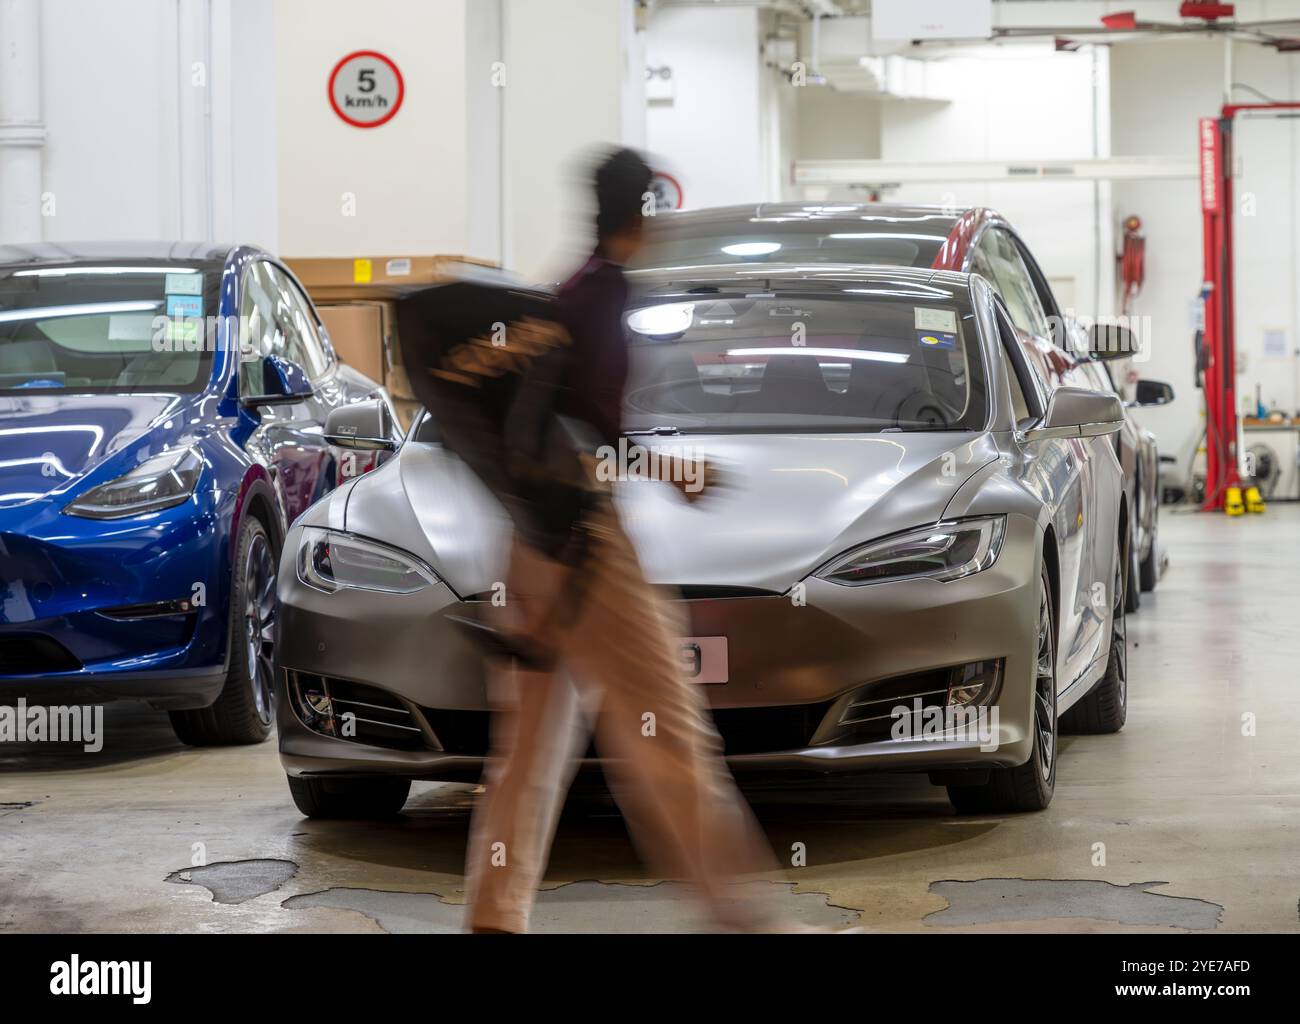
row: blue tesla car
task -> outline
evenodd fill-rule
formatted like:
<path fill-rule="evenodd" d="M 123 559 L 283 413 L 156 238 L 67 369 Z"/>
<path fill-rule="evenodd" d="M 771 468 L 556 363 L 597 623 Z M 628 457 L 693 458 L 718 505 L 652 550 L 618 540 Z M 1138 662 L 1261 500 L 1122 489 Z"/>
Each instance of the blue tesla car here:
<path fill-rule="evenodd" d="M 84 703 L 132 697 L 168 710 L 178 737 L 190 744 L 248 743 L 266 739 L 274 720 L 275 573 L 283 537 L 294 518 L 342 479 L 370 467 L 328 444 L 321 430 L 328 412 L 346 403 L 387 395 L 379 385 L 338 361 L 311 299 L 282 263 L 256 248 L 187 243 L 58 244 L 0 247 L 0 702 Z"/>

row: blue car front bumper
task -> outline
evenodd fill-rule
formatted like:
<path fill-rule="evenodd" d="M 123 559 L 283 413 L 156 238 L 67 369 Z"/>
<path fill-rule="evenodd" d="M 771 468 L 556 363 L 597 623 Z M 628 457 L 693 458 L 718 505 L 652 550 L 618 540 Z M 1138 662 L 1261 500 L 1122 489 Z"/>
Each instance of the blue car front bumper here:
<path fill-rule="evenodd" d="M 62 703 L 138 698 L 167 709 L 207 707 L 220 693 L 226 670 L 229 629 L 229 536 L 233 495 L 202 489 L 182 505 L 155 514 L 119 520 L 93 520 L 69 516 L 47 501 L 0 509 L 0 703 L 11 703 L 20 697 Z"/>

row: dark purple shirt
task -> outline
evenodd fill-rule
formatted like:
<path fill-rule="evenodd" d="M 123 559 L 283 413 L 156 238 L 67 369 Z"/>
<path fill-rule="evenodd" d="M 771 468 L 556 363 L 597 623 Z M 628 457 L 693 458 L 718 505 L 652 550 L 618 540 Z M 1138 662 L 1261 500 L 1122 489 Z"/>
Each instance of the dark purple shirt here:
<path fill-rule="evenodd" d="M 560 404 L 560 412 L 591 425 L 603 443 L 615 444 L 621 432 L 622 406 L 628 368 L 628 348 L 623 326 L 623 317 L 628 295 L 628 286 L 620 267 L 594 253 L 581 268 L 558 289 L 556 306 L 558 318 L 568 331 L 572 340 L 567 392 Z"/>

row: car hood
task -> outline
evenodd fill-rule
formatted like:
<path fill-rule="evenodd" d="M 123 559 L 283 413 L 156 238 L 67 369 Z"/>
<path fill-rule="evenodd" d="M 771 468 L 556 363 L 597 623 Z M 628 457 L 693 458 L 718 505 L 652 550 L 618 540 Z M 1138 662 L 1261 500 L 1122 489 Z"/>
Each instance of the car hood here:
<path fill-rule="evenodd" d="M 645 440 L 648 448 L 702 454 L 720 468 L 725 485 L 691 506 L 672 488 L 648 481 L 625 484 L 618 495 L 619 508 L 651 582 L 683 586 L 742 587 L 782 593 L 838 553 L 880 536 L 938 521 L 956 490 L 978 469 L 999 457 L 994 441 L 987 433 L 936 432 L 859 435 L 735 435 Z M 419 553 L 462 596 L 484 593 L 503 578 L 508 527 L 502 509 L 464 464 L 436 445 L 410 443 L 388 465 L 358 481 L 346 501 L 346 529 Z"/>
<path fill-rule="evenodd" d="M 0 508 L 21 505 L 67 491 L 81 478 L 141 436 L 174 418 L 176 430 L 188 417 L 181 415 L 187 396 L 153 393 L 128 395 L 0 396 Z"/>

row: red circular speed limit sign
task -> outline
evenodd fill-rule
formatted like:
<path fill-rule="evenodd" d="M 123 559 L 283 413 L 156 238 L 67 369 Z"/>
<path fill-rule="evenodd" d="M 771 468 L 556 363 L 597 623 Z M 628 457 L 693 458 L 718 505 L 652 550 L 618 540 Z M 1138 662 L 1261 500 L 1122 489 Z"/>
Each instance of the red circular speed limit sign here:
<path fill-rule="evenodd" d="M 396 115 L 404 100 L 404 82 L 400 70 L 390 58 L 376 51 L 357 51 L 346 56 L 335 65 L 328 82 L 328 94 L 333 111 L 346 123 L 359 128 L 373 128 L 385 124 Z"/>
<path fill-rule="evenodd" d="M 681 185 L 673 175 L 663 171 L 655 171 L 651 180 L 650 190 L 654 194 L 657 212 L 678 210 L 682 209 L 684 197 Z"/>

